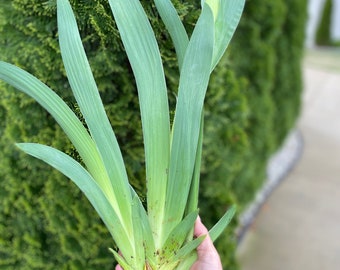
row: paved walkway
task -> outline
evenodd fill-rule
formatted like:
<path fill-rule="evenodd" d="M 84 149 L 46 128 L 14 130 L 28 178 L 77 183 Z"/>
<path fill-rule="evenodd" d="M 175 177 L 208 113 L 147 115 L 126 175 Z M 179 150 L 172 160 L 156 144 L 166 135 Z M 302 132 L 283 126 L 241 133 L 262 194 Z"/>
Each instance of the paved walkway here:
<path fill-rule="evenodd" d="M 340 270 L 340 50 L 315 50 L 306 52 L 304 64 L 305 90 L 303 97 L 304 108 L 297 127 L 302 133 L 304 141 L 304 151 L 302 157 L 294 169 L 272 194 L 259 213 L 255 221 L 244 237 L 238 249 L 238 256 L 242 270 Z"/>

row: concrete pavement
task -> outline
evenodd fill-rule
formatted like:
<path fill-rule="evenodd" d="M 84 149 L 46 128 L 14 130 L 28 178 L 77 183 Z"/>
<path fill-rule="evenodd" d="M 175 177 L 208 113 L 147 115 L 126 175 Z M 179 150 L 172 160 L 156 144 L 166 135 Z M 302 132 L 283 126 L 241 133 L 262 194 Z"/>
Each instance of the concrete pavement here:
<path fill-rule="evenodd" d="M 335 270 L 340 269 L 340 50 L 319 50 L 307 51 L 304 63 L 304 73 L 305 87 L 303 97 L 303 111 L 298 123 L 298 128 L 302 134 L 304 142 L 304 148 L 303 155 L 294 169 L 271 195 L 261 210 L 240 244 L 238 248 L 238 257 L 242 270 Z"/>

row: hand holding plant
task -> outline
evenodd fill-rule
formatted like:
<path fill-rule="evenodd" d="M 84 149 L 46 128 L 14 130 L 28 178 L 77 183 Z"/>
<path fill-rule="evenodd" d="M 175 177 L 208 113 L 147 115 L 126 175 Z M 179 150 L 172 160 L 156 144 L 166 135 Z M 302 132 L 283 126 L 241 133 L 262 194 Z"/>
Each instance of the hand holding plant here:
<path fill-rule="evenodd" d="M 25 152 L 50 164 L 72 180 L 85 194 L 105 224 L 122 254 L 122 257 L 115 250 L 111 250 L 119 264 L 125 269 L 189 269 L 196 260 L 197 255 L 195 250 L 204 239 L 204 235 L 194 238 L 193 229 L 198 213 L 197 207 L 203 131 L 203 106 L 210 75 L 225 51 L 240 19 L 245 0 L 202 0 L 202 11 L 190 39 L 170 0 L 153 0 L 172 38 L 178 58 L 180 77 L 177 102 L 173 126 L 170 125 L 167 91 L 160 53 L 154 34 L 139 0 L 109 0 L 110 5 L 135 77 L 139 96 L 145 151 L 147 198 L 147 209 L 144 208 L 139 198 L 129 183 L 122 156 L 113 130 L 107 117 L 80 38 L 75 18 L 68 0 L 57 0 L 57 10 L 60 48 L 69 83 L 88 127 L 89 132 L 62 99 L 38 79 L 24 71 L 8 63 L 0 62 L 0 78 L 35 99 L 51 114 L 63 129 L 77 150 L 85 166 L 58 150 L 44 145 L 28 143 L 16 144 Z M 208 233 L 213 242 L 228 224 L 235 211 L 232 207 Z"/>
<path fill-rule="evenodd" d="M 191 270 L 208 270 L 212 269 L 217 270 L 222 270 L 222 266 L 220 258 L 218 253 L 212 242 L 211 238 L 209 236 L 207 228 L 202 223 L 200 218 L 198 217 L 195 224 L 194 236 L 199 237 L 203 235 L 207 235 L 203 241 L 198 247 L 197 250 L 197 254 L 198 258 L 191 268 Z"/>

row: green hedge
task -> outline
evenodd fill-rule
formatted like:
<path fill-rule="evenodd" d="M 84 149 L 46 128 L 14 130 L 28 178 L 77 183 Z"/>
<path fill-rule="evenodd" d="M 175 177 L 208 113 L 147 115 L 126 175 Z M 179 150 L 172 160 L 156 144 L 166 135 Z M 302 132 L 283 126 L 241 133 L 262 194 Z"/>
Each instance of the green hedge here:
<path fill-rule="evenodd" d="M 250 201 L 265 177 L 265 168 L 268 157 L 279 147 L 287 133 L 293 126 L 299 111 L 301 84 L 300 62 L 302 51 L 306 1 L 282 0 L 248 0 L 241 23 L 226 55 L 212 76 L 206 100 L 204 153 L 200 207 L 202 218 L 208 226 L 214 223 L 232 203 L 237 203 L 241 209 Z M 48 144 L 76 156 L 74 150 L 53 119 L 32 100 L 4 84 L 0 84 L 0 201 L 0 269 L 113 269 L 114 260 L 107 249 L 115 244 L 90 205 L 76 187 L 61 175 L 42 163 L 19 152 L 14 146 L 14 142 L 28 141 Z M 73 0 L 72 2 L 80 27 L 85 47 L 109 117 L 119 140 L 132 184 L 141 195 L 145 194 L 142 138 L 137 95 L 132 74 L 106 0 Z M 13 63 L 28 70 L 55 90 L 77 111 L 77 107 L 69 90 L 58 47 L 55 10 L 55 0 L 3 0 L 0 6 L 0 59 Z M 175 55 L 169 37 L 149 0 L 142 1 L 149 15 L 162 51 L 169 90 L 170 106 L 174 106 L 178 77 Z M 236 218 L 232 226 L 217 243 L 225 268 L 238 269 L 234 256 L 235 240 L 232 236 L 232 230 L 237 224 Z M 190 32 L 197 17 L 200 1 L 189 1 L 173 0 Z"/>
<path fill-rule="evenodd" d="M 321 16 L 319 24 L 316 33 L 316 44 L 319 45 L 324 46 L 328 46 L 332 45 L 330 30 L 331 26 L 331 21 L 332 5 L 332 0 L 326 0 L 324 5 L 323 12 L 321 12 Z"/>

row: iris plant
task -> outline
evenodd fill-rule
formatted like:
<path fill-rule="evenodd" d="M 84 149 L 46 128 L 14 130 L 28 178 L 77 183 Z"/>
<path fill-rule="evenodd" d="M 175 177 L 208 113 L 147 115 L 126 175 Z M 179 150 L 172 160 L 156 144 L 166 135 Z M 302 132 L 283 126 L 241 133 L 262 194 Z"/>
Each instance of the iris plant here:
<path fill-rule="evenodd" d="M 202 145 L 204 99 L 211 73 L 223 55 L 239 22 L 244 5 L 245 0 L 201 0 L 201 12 L 190 39 L 170 0 L 154 0 L 157 9 L 172 39 L 177 55 L 180 75 L 177 101 L 173 125 L 170 124 L 167 90 L 160 52 L 152 29 L 139 0 L 108 0 L 134 74 L 137 86 L 140 105 L 145 153 L 147 196 L 147 209 L 145 209 L 135 191 L 130 185 L 120 149 L 115 135 L 106 114 L 82 44 L 75 18 L 68 0 L 57 0 L 57 13 L 60 49 L 67 76 L 74 95 L 86 122 L 87 129 L 61 98 L 47 86 L 30 74 L 15 66 L 0 61 L 0 79 L 32 97 L 52 115 L 62 128 L 77 150 L 84 166 L 66 154 L 52 147 L 34 143 L 18 143 L 18 147 L 25 152 L 51 165 L 73 181 L 87 197 L 107 227 L 120 251 L 111 250 L 119 264 L 125 269 L 189 269 L 196 259 L 196 249 L 205 237 L 193 238 L 193 229 L 197 214 L 199 179 Z M 214 241 L 228 224 L 235 211 L 232 207 L 208 233 Z"/>

